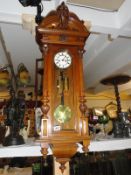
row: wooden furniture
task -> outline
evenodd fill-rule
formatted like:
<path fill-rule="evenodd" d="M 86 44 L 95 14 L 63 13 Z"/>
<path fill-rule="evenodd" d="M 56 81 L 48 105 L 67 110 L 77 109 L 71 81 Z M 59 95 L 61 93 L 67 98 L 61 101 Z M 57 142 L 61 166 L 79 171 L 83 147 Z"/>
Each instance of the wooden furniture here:
<path fill-rule="evenodd" d="M 121 103 L 119 94 L 118 85 L 121 85 L 126 83 L 131 80 L 131 77 L 127 75 L 117 75 L 113 76 L 106 78 L 101 81 L 102 84 L 110 86 L 114 86 L 115 93 L 117 105 L 117 112 L 118 114 L 121 113 Z"/>
<path fill-rule="evenodd" d="M 42 108 L 43 112 L 42 125 L 42 129 L 40 137 L 37 141 L 41 143 L 42 148 L 41 152 L 46 159 L 47 151 L 49 145 L 52 147 L 53 153 L 57 160 L 61 165 L 61 171 L 64 172 L 64 164 L 76 153 L 77 149 L 77 142 L 83 142 L 83 149 L 86 153 L 88 150 L 88 146 L 90 141 L 89 137 L 88 128 L 87 107 L 85 103 L 86 101 L 84 93 L 83 73 L 82 56 L 83 58 L 84 48 L 85 42 L 89 35 L 89 32 L 83 24 L 76 15 L 68 10 L 67 6 L 63 2 L 55 11 L 51 11 L 47 16 L 43 18 L 42 22 L 36 27 L 36 40 L 40 48 L 44 62 L 43 90 L 43 104 Z"/>

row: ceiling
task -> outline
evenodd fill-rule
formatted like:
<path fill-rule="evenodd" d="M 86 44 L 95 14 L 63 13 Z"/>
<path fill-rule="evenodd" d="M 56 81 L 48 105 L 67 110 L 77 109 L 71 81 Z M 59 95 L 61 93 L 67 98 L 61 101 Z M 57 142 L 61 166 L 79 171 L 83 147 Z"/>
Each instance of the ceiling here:
<path fill-rule="evenodd" d="M 104 4 L 102 3 L 97 4 L 97 0 L 87 1 L 83 0 L 78 3 L 78 0 L 68 0 L 67 5 L 69 10 L 77 14 L 81 20 L 84 20 L 85 24 L 89 29 L 91 33 L 86 43 L 85 50 L 86 50 L 83 61 L 84 63 L 84 72 L 85 86 L 87 90 L 91 90 L 95 93 L 99 93 L 104 91 L 111 88 L 100 84 L 100 80 L 109 76 L 119 74 L 127 74 L 131 76 L 131 9 L 130 11 L 131 4 L 131 0 L 115 0 L 110 2 L 104 0 Z M 41 58 L 41 54 L 37 45 L 35 41 L 34 32 L 35 25 L 34 22 L 34 17 L 36 14 L 36 7 L 24 7 L 20 4 L 18 0 L 8 1 L 10 0 L 0 0 L 0 30 L 1 28 L 0 37 L 0 66 L 4 66 L 11 59 L 13 66 L 15 74 L 17 73 L 17 67 L 21 62 L 25 64 L 31 75 L 32 79 L 31 85 L 35 84 L 34 83 L 35 71 L 35 64 L 36 58 Z M 44 8 L 42 15 L 43 17 L 51 10 L 55 9 L 61 2 L 61 0 L 52 0 L 50 1 L 42 1 Z M 126 91 L 130 96 L 131 92 L 131 82 L 120 87 L 120 91 Z M 86 7 L 81 4 L 86 2 Z M 102 0 L 98 2 L 103 2 Z M 76 4 L 69 3 L 71 2 Z"/>
<path fill-rule="evenodd" d="M 106 10 L 115 11 L 119 9 L 122 4 L 125 0 L 109 0 L 111 1 L 105 0 L 68 0 L 66 1 L 70 3 L 70 4 L 83 6 L 92 8 L 93 10 L 93 8 L 96 9 L 94 8 L 101 9 L 99 8 L 103 9 L 104 12 L 104 8 Z"/>

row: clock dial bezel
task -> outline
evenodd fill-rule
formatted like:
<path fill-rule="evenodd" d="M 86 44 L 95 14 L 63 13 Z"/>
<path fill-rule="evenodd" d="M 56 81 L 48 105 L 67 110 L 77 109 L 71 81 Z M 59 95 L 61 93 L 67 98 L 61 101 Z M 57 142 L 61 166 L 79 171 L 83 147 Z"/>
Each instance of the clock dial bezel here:
<path fill-rule="evenodd" d="M 67 50 L 63 50 L 58 52 L 54 55 L 54 62 L 56 66 L 57 67 L 61 69 L 65 69 L 69 67 L 72 63 L 72 58 L 68 51 Z"/>

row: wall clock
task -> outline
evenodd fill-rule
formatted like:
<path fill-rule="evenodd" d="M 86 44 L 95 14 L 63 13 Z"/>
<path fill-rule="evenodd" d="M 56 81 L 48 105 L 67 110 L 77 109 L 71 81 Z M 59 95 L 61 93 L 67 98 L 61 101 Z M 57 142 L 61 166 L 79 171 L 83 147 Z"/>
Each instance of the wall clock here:
<path fill-rule="evenodd" d="M 49 145 L 52 145 L 52 150 L 55 157 L 59 163 L 60 161 L 62 173 L 64 170 L 64 166 L 65 162 L 69 160 L 77 151 L 77 142 L 82 142 L 84 151 L 87 152 L 89 143 L 88 122 L 86 101 L 84 93 L 83 70 L 82 60 L 84 49 L 85 42 L 89 35 L 89 33 L 83 23 L 74 13 L 70 12 L 64 2 L 55 10 L 49 13 L 36 28 L 36 40 L 40 48 L 44 62 L 43 92 L 42 103 L 43 101 L 42 109 L 44 114 L 42 119 L 41 136 L 37 141 L 41 143 L 43 156 L 46 157 Z"/>

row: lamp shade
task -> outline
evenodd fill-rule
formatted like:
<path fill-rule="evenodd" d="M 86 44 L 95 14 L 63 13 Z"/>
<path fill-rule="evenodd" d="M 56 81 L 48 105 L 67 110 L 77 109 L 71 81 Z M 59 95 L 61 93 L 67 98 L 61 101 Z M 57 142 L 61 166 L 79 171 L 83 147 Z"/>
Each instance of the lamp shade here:
<path fill-rule="evenodd" d="M 9 83 L 10 78 L 8 70 L 1 70 L 0 73 L 0 86 L 7 86 Z"/>
<path fill-rule="evenodd" d="M 17 73 L 18 83 L 20 85 L 25 85 L 29 84 L 29 83 L 31 79 L 29 73 L 29 72 L 23 63 L 20 63 L 18 67 L 18 75 Z"/>

